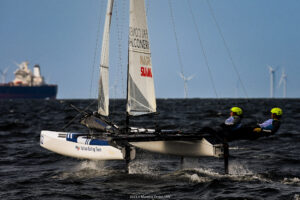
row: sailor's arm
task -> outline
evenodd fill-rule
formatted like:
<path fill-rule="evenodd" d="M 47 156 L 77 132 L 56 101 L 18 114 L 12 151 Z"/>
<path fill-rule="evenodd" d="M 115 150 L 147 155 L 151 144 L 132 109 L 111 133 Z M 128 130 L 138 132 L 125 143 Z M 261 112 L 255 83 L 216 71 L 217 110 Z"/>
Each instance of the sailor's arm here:
<path fill-rule="evenodd" d="M 258 125 L 261 127 L 255 128 L 254 128 L 253 132 L 262 132 L 268 134 L 266 135 L 274 134 L 278 130 L 280 126 L 280 122 L 277 120 L 270 119 L 261 124 Z"/>

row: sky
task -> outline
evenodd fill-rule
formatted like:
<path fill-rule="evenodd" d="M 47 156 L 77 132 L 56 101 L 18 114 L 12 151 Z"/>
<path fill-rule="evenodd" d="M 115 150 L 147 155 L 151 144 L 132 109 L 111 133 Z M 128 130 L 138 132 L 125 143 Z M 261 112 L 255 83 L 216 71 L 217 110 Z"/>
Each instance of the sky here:
<path fill-rule="evenodd" d="M 184 84 L 178 73 L 182 71 L 185 76 L 194 76 L 188 83 L 188 98 L 263 98 L 270 97 L 270 78 L 267 66 L 269 65 L 276 69 L 275 78 L 275 97 L 279 98 L 283 97 L 283 88 L 278 86 L 279 81 L 283 68 L 287 75 L 287 98 L 300 98 L 300 25 L 300 0 L 208 0 L 146 0 L 147 17 L 152 57 L 153 74 L 157 98 L 184 98 Z M 12 81 L 14 77 L 13 73 L 17 68 L 15 62 L 29 61 L 30 69 L 35 64 L 41 65 L 41 72 L 48 83 L 58 84 L 58 99 L 77 99 L 96 98 L 98 93 L 99 66 L 100 60 L 102 36 L 106 6 L 106 0 L 0 0 L 0 70 L 9 69 L 5 80 Z M 120 0 L 115 0 L 111 26 L 110 55 L 110 94 L 112 98 L 126 98 L 127 53 L 129 17 L 128 10 L 128 1 Z M 206 57 L 203 56 L 202 47 L 205 52 Z M 172 19 L 170 9 L 174 12 Z M 214 13 L 210 12 L 209 4 Z M 209 70 L 213 80 L 211 80 Z M 201 46 L 199 35 L 202 42 Z M 176 46 L 176 37 L 178 42 Z"/>

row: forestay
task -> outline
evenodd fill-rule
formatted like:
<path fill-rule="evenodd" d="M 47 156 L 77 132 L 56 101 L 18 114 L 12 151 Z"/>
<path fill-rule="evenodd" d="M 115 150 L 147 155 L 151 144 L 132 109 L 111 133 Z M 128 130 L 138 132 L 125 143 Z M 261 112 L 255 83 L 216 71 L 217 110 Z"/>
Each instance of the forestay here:
<path fill-rule="evenodd" d="M 149 113 L 156 112 L 156 101 L 154 85 L 153 76 L 150 48 L 148 34 L 148 30 L 146 18 L 145 5 L 144 0 L 130 0 L 130 13 L 129 36 L 129 53 L 128 76 L 128 81 L 127 85 L 128 89 L 127 94 L 127 114 L 136 116 Z"/>
<path fill-rule="evenodd" d="M 109 40 L 109 36 L 111 20 L 113 5 L 114 0 L 109 0 L 107 6 L 103 36 L 102 45 L 101 55 L 100 72 L 99 90 L 98 103 L 98 113 L 104 116 L 108 116 L 109 114 Z"/>

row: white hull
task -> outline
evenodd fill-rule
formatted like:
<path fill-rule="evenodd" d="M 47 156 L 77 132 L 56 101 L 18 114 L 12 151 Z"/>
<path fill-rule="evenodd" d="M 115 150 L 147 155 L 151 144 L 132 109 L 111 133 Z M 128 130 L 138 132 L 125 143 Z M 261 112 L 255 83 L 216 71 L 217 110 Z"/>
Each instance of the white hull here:
<path fill-rule="evenodd" d="M 40 137 L 40 145 L 45 148 L 49 150 L 57 153 L 63 155 L 77 158 L 95 160 L 124 160 L 123 155 L 120 149 L 107 145 L 108 144 L 102 145 L 93 145 L 85 144 L 84 138 L 82 143 L 69 141 L 66 140 L 66 135 L 70 133 L 64 132 L 42 131 Z"/>
<path fill-rule="evenodd" d="M 223 145 L 221 144 L 212 144 L 205 139 L 201 139 L 203 140 L 191 141 L 157 141 L 135 142 L 130 142 L 130 144 L 138 148 L 157 153 L 174 155 L 181 156 L 198 157 L 205 156 L 222 157 L 223 155 Z"/>
<path fill-rule="evenodd" d="M 124 160 L 124 155 L 121 149 L 108 145 L 107 141 L 103 140 L 97 140 L 104 144 L 91 145 L 91 140 L 84 136 L 77 136 L 75 141 L 68 141 L 67 137 L 70 138 L 73 133 L 64 132 L 46 131 L 42 131 L 40 138 L 40 144 L 42 147 L 59 154 L 71 157 L 94 160 Z M 192 141 L 152 141 L 134 142 L 130 142 L 130 145 L 148 151 L 157 153 L 181 156 L 198 157 L 204 156 L 223 157 L 223 144 L 213 144 L 209 142 L 203 138 L 202 140 Z M 131 159 L 134 159 L 135 155 L 135 150 L 131 156 L 130 154 Z"/>

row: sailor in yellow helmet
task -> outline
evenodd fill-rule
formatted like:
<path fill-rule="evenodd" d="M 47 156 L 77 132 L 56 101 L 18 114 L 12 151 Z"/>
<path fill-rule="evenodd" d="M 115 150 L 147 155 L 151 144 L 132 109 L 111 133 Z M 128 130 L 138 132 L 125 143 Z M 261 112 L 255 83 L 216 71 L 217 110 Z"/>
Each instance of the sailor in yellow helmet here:
<path fill-rule="evenodd" d="M 271 109 L 271 119 L 269 119 L 264 122 L 260 124 L 257 125 L 259 126 L 258 128 L 254 128 L 253 131 L 258 133 L 263 132 L 269 134 L 274 134 L 279 129 L 280 125 L 280 121 L 282 114 L 283 113 L 281 108 L 276 107 Z"/>
<path fill-rule="evenodd" d="M 240 129 L 242 125 L 241 120 L 243 112 L 241 108 L 237 107 L 233 107 L 229 110 L 231 111 L 230 113 L 230 117 L 224 121 L 226 122 L 224 123 L 226 127 L 231 129 L 231 131 L 234 131 Z"/>
<path fill-rule="evenodd" d="M 241 121 L 243 113 L 243 111 L 241 108 L 237 107 L 232 107 L 230 110 L 230 117 L 226 119 L 224 123 L 223 122 L 220 126 L 214 127 L 216 128 L 206 127 L 202 128 L 200 132 L 208 133 L 212 135 L 221 140 L 226 142 L 234 140 L 236 135 L 240 132 L 242 125 Z"/>

